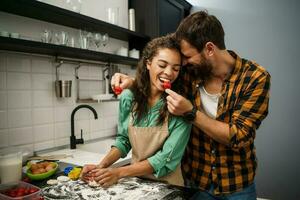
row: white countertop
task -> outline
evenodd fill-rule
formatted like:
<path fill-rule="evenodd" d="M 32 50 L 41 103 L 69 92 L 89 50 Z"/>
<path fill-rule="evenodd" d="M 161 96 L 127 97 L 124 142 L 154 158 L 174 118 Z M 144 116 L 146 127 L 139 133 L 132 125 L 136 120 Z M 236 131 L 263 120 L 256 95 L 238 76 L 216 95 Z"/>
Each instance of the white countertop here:
<path fill-rule="evenodd" d="M 59 161 L 71 164 L 82 166 L 86 164 L 98 164 L 110 150 L 111 146 L 114 142 L 114 139 L 104 139 L 106 140 L 101 140 L 94 142 L 86 144 L 79 145 L 78 144 L 76 149 L 71 149 L 67 148 L 59 150 L 52 151 L 45 153 L 38 154 L 38 156 L 55 155 L 59 155 L 64 154 L 68 155 L 68 157 L 61 159 L 59 159 Z M 131 159 L 131 153 L 130 151 L 126 158 L 122 158 L 117 161 L 113 166 L 121 166 L 130 163 Z"/>

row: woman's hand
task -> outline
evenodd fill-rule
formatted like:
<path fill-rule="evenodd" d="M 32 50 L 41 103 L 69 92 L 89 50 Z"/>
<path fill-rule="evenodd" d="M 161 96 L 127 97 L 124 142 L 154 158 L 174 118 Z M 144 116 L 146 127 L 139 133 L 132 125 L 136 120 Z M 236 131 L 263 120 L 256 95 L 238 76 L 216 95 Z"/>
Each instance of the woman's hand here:
<path fill-rule="evenodd" d="M 131 87 L 133 83 L 134 79 L 131 77 L 127 75 L 119 73 L 116 73 L 112 76 L 111 81 L 111 86 L 113 90 L 114 91 L 115 91 L 114 88 L 117 87 L 121 87 L 121 89 L 125 89 Z"/>
<path fill-rule="evenodd" d="M 80 179 L 84 181 L 84 182 L 88 182 L 92 180 L 93 178 L 92 170 L 93 170 L 97 168 L 97 165 L 93 164 L 87 164 L 86 166 L 85 164 L 82 170 L 80 175 Z"/>
<path fill-rule="evenodd" d="M 117 183 L 120 178 L 120 169 L 118 168 L 103 168 L 101 169 L 96 169 L 92 170 L 93 176 L 95 181 L 99 183 L 102 187 L 108 187 L 116 183 Z"/>
<path fill-rule="evenodd" d="M 168 95 L 166 99 L 167 99 L 167 105 L 169 112 L 173 114 L 178 116 L 182 116 L 183 114 L 192 110 L 193 108 L 193 106 L 191 102 L 182 96 L 173 91 L 169 89 L 166 89 L 165 91 Z"/>

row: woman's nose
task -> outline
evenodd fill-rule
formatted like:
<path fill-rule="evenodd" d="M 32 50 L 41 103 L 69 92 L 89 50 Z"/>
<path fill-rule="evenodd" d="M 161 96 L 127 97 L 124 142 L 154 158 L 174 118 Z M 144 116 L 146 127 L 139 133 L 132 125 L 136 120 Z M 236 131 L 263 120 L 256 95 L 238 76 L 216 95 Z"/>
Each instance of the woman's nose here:
<path fill-rule="evenodd" d="M 173 72 L 172 67 L 167 67 L 164 69 L 164 73 L 170 76 L 170 74 L 171 76 Z"/>

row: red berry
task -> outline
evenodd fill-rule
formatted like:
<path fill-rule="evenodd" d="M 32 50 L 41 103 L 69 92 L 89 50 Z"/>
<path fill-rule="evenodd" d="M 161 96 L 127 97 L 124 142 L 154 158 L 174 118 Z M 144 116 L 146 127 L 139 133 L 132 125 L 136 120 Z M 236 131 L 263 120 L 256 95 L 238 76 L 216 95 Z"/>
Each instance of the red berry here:
<path fill-rule="evenodd" d="M 167 81 L 166 80 L 163 84 L 163 88 L 166 89 L 170 89 L 171 87 L 171 82 Z"/>
<path fill-rule="evenodd" d="M 37 191 L 39 190 L 36 188 L 30 188 L 29 193 L 31 194 L 36 192 Z"/>
<path fill-rule="evenodd" d="M 120 86 L 116 86 L 114 89 L 114 93 L 117 95 L 121 94 L 123 90 Z"/>
<path fill-rule="evenodd" d="M 25 195 L 30 194 L 30 188 L 26 188 L 24 192 Z"/>

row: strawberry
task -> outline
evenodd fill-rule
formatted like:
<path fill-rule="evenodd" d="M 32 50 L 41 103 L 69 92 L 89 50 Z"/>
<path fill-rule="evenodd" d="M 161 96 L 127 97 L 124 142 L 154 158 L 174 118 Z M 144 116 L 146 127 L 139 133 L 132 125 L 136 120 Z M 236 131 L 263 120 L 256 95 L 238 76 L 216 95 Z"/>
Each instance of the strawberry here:
<path fill-rule="evenodd" d="M 164 89 L 171 89 L 171 82 L 169 81 L 164 81 L 163 86 Z"/>
<path fill-rule="evenodd" d="M 123 90 L 120 86 L 116 86 L 114 89 L 114 93 L 117 95 L 121 94 Z"/>

